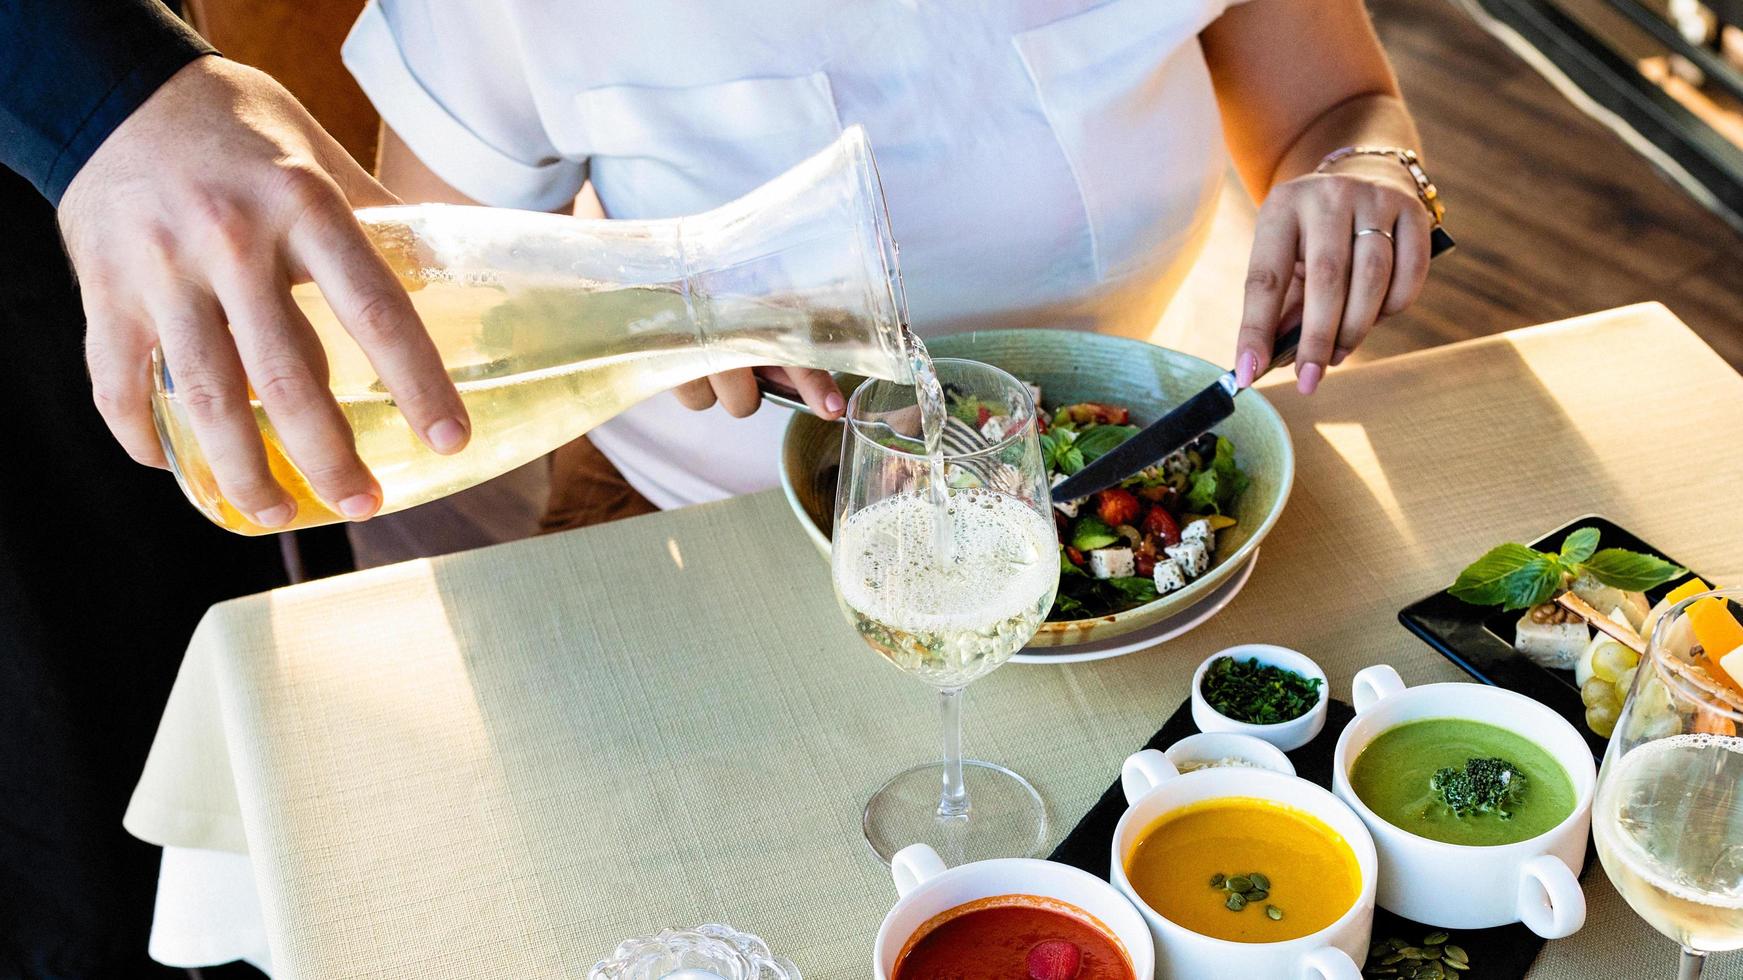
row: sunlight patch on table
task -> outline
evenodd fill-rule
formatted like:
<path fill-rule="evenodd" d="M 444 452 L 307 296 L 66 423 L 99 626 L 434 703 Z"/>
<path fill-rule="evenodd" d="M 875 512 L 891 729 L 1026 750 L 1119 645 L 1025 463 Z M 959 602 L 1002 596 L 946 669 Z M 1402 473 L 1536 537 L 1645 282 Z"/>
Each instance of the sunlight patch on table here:
<path fill-rule="evenodd" d="M 339 579 L 314 582 L 269 594 L 272 648 L 278 652 L 278 683 L 303 689 L 331 703 L 334 717 L 364 720 L 401 735 L 406 752 L 426 751 L 434 738 L 444 754 L 483 757 L 487 740 L 463 647 L 454 632 L 428 560 L 418 560 Z"/>
<path fill-rule="evenodd" d="M 1363 423 L 1354 422 L 1317 422 L 1315 428 L 1320 437 L 1335 451 L 1370 493 L 1380 512 L 1404 541 L 1413 547 L 1419 544 Z"/>

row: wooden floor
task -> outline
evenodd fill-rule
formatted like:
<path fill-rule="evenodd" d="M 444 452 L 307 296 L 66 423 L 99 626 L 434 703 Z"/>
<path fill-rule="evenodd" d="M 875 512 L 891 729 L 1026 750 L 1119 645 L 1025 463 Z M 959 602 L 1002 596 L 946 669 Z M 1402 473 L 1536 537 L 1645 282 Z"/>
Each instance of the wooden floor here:
<path fill-rule="evenodd" d="M 1375 334 L 1370 355 L 1390 354 L 1644 300 L 1663 301 L 1733 365 L 1743 368 L 1743 238 L 1663 176 L 1615 134 L 1580 112 L 1537 72 L 1474 24 L 1451 0 L 1373 0 L 1373 16 L 1421 129 L 1432 172 L 1449 200 L 1449 225 L 1461 247 L 1435 270 L 1420 303 Z"/>
<path fill-rule="evenodd" d="M 1646 300 L 1664 302 L 1734 366 L 1743 366 L 1743 240 L 1604 126 L 1585 115 L 1524 61 L 1478 26 L 1453 0 L 1371 0 L 1372 13 L 1423 135 L 1426 161 L 1449 203 L 1448 227 L 1460 243 L 1456 252 L 1437 262 L 1428 286 L 1415 307 L 1378 328 L 1356 358 L 1357 362 Z M 531 467 L 511 481 L 470 491 L 458 501 L 361 526 L 352 537 L 364 565 L 453 550 L 532 532 L 543 475 Z M 1227 362 L 1251 227 L 1251 204 L 1230 191 L 1204 260 L 1152 339 Z"/>

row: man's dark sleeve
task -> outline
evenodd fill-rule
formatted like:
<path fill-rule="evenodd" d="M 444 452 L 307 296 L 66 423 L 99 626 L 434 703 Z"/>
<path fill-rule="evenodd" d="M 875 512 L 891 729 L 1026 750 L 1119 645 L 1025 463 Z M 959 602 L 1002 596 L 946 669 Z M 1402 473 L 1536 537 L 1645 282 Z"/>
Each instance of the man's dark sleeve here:
<path fill-rule="evenodd" d="M 214 50 L 157 0 L 0 0 L 0 163 L 24 176 L 56 206 L 70 181 L 108 135 L 174 73 L 190 61 Z"/>

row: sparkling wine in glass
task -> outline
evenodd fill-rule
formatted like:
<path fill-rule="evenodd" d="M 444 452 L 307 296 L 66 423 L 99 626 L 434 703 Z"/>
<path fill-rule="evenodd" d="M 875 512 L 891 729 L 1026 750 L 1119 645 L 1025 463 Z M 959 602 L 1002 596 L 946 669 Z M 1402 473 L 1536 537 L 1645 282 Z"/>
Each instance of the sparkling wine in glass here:
<path fill-rule="evenodd" d="M 922 425 L 920 405 L 935 413 L 943 403 L 927 365 L 916 365 L 917 386 L 873 380 L 858 388 L 848 405 L 832 552 L 833 579 L 840 607 L 866 643 L 892 665 L 940 691 L 943 759 L 899 773 L 874 794 L 864 810 L 863 826 L 869 844 L 885 860 L 910 843 L 927 842 L 953 865 L 993 857 L 1028 856 L 1038 851 L 1046 837 L 1045 807 L 1030 783 L 1001 765 L 962 758 L 960 713 L 963 688 L 1010 659 L 1034 635 L 1053 604 L 1059 572 L 1057 541 L 1031 397 L 1023 384 L 999 369 L 967 360 L 937 359 L 935 381 L 959 399 L 972 400 L 1010 418 L 1002 437 L 970 452 L 927 451 L 928 431 L 936 442 L 938 419 Z"/>
<path fill-rule="evenodd" d="M 1717 662 L 1728 650 L 1704 650 L 1693 622 L 1703 616 L 1729 616 L 1743 590 L 1721 590 L 1690 598 L 1669 609 L 1652 627 L 1647 658 L 1642 661 L 1610 742 L 1600 773 L 1593 823 L 1596 845 L 1604 868 L 1620 894 L 1650 925 L 1682 946 L 1678 980 L 1699 978 L 1707 953 L 1743 948 L 1743 721 L 1743 695 Z"/>

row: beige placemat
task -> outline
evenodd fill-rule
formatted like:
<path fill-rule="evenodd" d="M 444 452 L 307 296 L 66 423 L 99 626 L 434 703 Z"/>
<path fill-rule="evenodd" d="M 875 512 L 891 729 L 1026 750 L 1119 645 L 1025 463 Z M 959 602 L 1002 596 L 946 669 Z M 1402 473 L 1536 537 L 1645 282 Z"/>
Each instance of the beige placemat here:
<path fill-rule="evenodd" d="M 127 828 L 154 843 L 247 849 L 253 858 L 279 977 L 576 977 L 624 936 L 722 918 L 761 934 L 813 977 L 865 976 L 874 930 L 893 897 L 882 867 L 859 840 L 859 805 L 887 775 L 933 754 L 933 697 L 864 648 L 835 610 L 825 564 L 797 529 L 777 493 L 314 583 L 216 606 L 198 631 L 128 815 Z M 1006 667 L 975 685 L 968 698 L 966 741 L 971 754 L 1007 763 L 1035 780 L 1063 833 L 1185 694 L 1193 665 L 1234 642 L 1283 642 L 1319 659 L 1340 693 L 1360 666 L 1391 661 L 1413 682 L 1463 676 L 1396 625 L 1396 609 L 1446 582 L 1474 555 L 1503 538 L 1527 539 L 1582 512 L 1600 511 L 1718 579 L 1743 582 L 1743 514 L 1734 503 L 1743 472 L 1743 381 L 1662 308 L 1649 304 L 1337 372 L 1313 399 L 1270 386 L 1296 440 L 1300 462 L 1293 496 L 1244 593 L 1207 625 L 1157 650 L 1091 665 Z M 1584 933 L 1550 945 L 1533 976 L 1558 979 L 1670 973 L 1672 946 L 1635 919 L 1596 872 L 1587 878 L 1593 908 Z M 1719 959 L 1709 975 L 1743 976 L 1735 960 Z"/>

